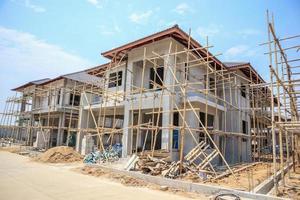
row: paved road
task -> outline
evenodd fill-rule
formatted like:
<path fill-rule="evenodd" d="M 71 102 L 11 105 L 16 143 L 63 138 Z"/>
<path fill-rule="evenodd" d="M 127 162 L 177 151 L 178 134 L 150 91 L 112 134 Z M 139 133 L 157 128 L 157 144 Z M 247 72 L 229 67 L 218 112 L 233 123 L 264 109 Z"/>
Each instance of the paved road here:
<path fill-rule="evenodd" d="M 51 165 L 36 163 L 31 161 L 26 157 L 6 152 L 0 151 L 0 200 L 65 200 L 69 199 L 76 200 L 109 200 L 115 199 L 122 200 L 130 200 L 134 199 L 143 200 L 179 200 L 190 199 L 184 197 L 160 191 L 152 190 L 145 188 L 127 187 L 120 184 L 103 179 L 90 176 L 84 175 L 71 171 L 68 166 L 60 165 Z"/>

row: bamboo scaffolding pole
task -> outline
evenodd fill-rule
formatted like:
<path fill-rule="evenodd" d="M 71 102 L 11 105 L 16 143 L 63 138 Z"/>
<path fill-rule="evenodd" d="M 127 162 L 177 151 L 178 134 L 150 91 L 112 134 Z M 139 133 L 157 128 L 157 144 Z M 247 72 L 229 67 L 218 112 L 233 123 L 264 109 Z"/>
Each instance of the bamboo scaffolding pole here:
<path fill-rule="evenodd" d="M 194 109 L 193 112 L 198 121 L 201 125 L 203 127 L 204 127 L 204 130 L 206 134 L 212 143 L 214 147 L 215 148 L 216 148 L 222 159 L 229 170 L 233 175 L 235 177 L 234 173 L 233 172 L 229 166 L 227 162 L 220 151 L 219 151 L 218 147 L 213 140 L 209 134 L 208 130 L 205 128 L 203 123 L 201 121 L 199 117 L 195 111 Z M 173 77 L 177 83 L 179 83 L 178 78 L 177 80 L 176 76 L 170 66 L 166 65 L 170 71 Z M 191 108 L 193 108 L 193 107 L 190 101 L 188 100 L 186 101 Z M 183 92 L 184 92 L 182 87 L 179 87 L 182 93 Z M 159 54 L 155 53 L 156 52 L 152 52 L 156 55 L 159 56 Z"/>
<path fill-rule="evenodd" d="M 274 123 L 275 119 L 274 109 L 273 86 L 273 76 L 272 63 L 273 63 L 271 54 L 269 54 L 270 68 L 271 89 L 271 104 L 272 128 L 272 132 L 273 156 L 273 179 L 275 190 L 276 196 L 278 193 L 278 183 L 276 177 L 276 143 L 275 138 L 276 140 L 275 133 L 275 127 Z M 270 30 L 268 29 L 269 51 L 269 52 L 273 51 L 271 49 L 271 37 Z M 269 15 L 267 11 L 267 21 L 269 25 Z"/>

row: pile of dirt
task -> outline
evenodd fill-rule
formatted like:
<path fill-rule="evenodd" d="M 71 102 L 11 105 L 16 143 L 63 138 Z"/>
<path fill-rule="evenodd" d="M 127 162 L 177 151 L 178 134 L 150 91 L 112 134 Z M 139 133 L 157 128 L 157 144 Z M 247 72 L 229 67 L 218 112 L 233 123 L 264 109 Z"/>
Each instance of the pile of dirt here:
<path fill-rule="evenodd" d="M 144 181 L 140 179 L 135 178 L 108 170 L 103 168 L 98 168 L 87 166 L 74 169 L 77 172 L 87 175 L 96 176 L 94 177 L 99 177 L 123 184 L 123 185 L 133 187 L 145 187 L 150 189 L 163 191 L 178 195 L 195 199 L 207 199 L 208 197 L 202 194 L 200 194 L 185 192 L 184 190 L 172 188 L 164 186 L 161 186 Z"/>
<path fill-rule="evenodd" d="M 144 181 L 128 176 L 116 173 L 111 172 L 107 170 L 99 168 L 95 168 L 87 166 L 80 168 L 80 172 L 84 174 L 92 175 L 93 176 L 100 177 L 100 176 L 105 178 L 119 182 L 122 184 L 127 186 L 142 187 L 148 186 L 149 184 Z"/>
<path fill-rule="evenodd" d="M 37 161 L 51 163 L 68 163 L 82 161 L 82 156 L 73 149 L 74 148 L 63 146 L 58 146 L 60 147 L 55 147 L 50 149 L 38 156 L 33 160 Z"/>
<path fill-rule="evenodd" d="M 95 176 L 98 177 L 102 176 L 108 173 L 108 172 L 102 169 L 98 168 L 88 167 L 90 166 L 86 166 L 82 168 L 81 167 L 76 169 L 76 171 L 78 171 L 82 173 L 82 174 Z"/>
<path fill-rule="evenodd" d="M 12 153 L 17 153 L 21 152 L 21 148 L 16 146 L 12 146 L 14 147 L 2 147 L 1 146 L 0 151 L 6 151 Z"/>

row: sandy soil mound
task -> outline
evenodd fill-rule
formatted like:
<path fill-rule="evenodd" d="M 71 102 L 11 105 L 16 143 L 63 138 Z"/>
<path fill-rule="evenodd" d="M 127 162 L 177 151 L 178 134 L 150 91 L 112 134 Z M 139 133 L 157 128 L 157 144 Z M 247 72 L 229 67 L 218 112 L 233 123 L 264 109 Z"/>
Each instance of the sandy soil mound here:
<path fill-rule="evenodd" d="M 128 186 L 132 186 L 141 187 L 152 185 L 148 183 L 142 180 L 141 180 L 128 176 L 112 172 L 109 171 L 104 169 L 86 166 L 82 168 L 79 168 L 79 171 L 84 174 L 87 174 L 98 177 L 102 177 L 117 181 L 124 185 Z"/>
<path fill-rule="evenodd" d="M 17 153 L 21 152 L 21 148 L 19 147 L 2 147 L 1 146 L 0 151 L 6 151 L 12 153 Z"/>
<path fill-rule="evenodd" d="M 38 156 L 34 160 L 43 162 L 54 163 L 68 163 L 73 162 L 82 161 L 82 156 L 73 149 L 74 148 L 63 146 L 59 146 L 61 147 L 55 147 L 48 150 L 42 154 Z"/>

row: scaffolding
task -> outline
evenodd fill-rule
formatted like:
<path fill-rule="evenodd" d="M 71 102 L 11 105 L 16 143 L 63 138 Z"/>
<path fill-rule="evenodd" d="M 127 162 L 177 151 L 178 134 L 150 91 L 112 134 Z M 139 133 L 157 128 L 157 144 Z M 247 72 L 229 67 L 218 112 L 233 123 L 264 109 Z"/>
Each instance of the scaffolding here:
<path fill-rule="evenodd" d="M 204 162 L 198 163 L 199 170 L 209 166 L 211 171 L 215 172 L 210 162 L 218 156 L 230 171 L 231 170 L 224 156 L 227 139 L 236 136 L 239 144 L 242 140 L 250 140 L 250 136 L 244 133 L 234 132 L 227 127 L 227 112 L 237 113 L 240 119 L 243 113 L 250 114 L 251 107 L 243 108 L 238 105 L 238 97 L 237 92 L 248 86 L 238 83 L 237 78 L 243 79 L 249 83 L 258 83 L 254 81 L 237 74 L 237 71 L 231 70 L 219 63 L 215 56 L 209 53 L 210 46 L 207 39 L 206 47 L 196 47 L 191 44 L 191 37 L 188 35 L 187 47 L 179 51 L 177 44 L 169 43 L 169 52 L 163 55 L 154 51 L 148 53 L 146 46 L 143 50 L 144 54 L 141 64 L 141 80 L 140 85 L 135 85 L 132 78 L 129 91 L 119 90 L 119 74 L 114 72 L 114 78 L 110 73 L 125 65 L 126 51 L 121 57 L 117 54 L 111 59 L 111 63 L 99 69 L 95 69 L 90 72 L 95 76 L 99 77 L 99 81 L 92 84 L 74 85 L 73 89 L 64 90 L 68 93 L 76 92 L 81 95 L 81 107 L 88 109 L 86 128 L 80 127 L 76 132 L 87 133 L 92 137 L 97 136 L 97 143 L 100 150 L 105 148 L 103 143 L 110 143 L 110 148 L 113 143 L 115 135 L 123 133 L 126 128 L 130 135 L 130 153 L 145 153 L 147 137 L 151 138 L 150 151 L 153 157 L 157 149 L 157 138 L 163 130 L 167 130 L 171 136 L 174 131 L 178 131 L 180 140 L 179 148 L 180 168 L 184 159 L 192 161 L 199 158 Z M 69 126 L 55 124 L 53 120 L 55 107 L 50 102 L 44 116 L 42 109 L 37 107 L 32 108 L 32 115 L 28 127 L 28 144 L 33 144 L 31 131 L 37 129 L 41 131 L 48 142 L 52 131 L 59 129 L 67 130 L 68 134 L 77 128 L 70 126 L 72 120 L 78 120 L 78 113 L 74 114 L 74 110 L 80 110 L 79 106 L 74 106 L 74 99 L 70 107 L 65 107 L 64 112 L 69 108 Z M 126 102 L 130 105 L 131 125 L 127 127 L 117 128 L 117 107 L 121 101 Z M 50 84 L 46 87 L 37 87 L 32 94 L 32 98 L 42 97 L 55 98 L 60 89 Z M 208 113 L 209 107 L 214 109 L 216 120 L 221 115 L 219 107 L 224 107 L 223 122 L 217 127 L 210 127 Z M 150 115 L 148 122 L 142 123 L 142 104 L 145 99 L 153 99 L 153 108 L 145 114 Z M 187 133 L 191 136 L 196 149 L 191 149 L 192 158 L 184 155 L 184 140 Z M 151 80 L 150 87 L 146 87 L 144 82 L 145 70 L 148 64 L 153 65 L 153 80 Z M 195 105 L 190 99 L 189 95 L 199 96 L 205 100 L 204 109 L 199 105 Z M 187 112 L 195 116 L 201 128 L 191 127 L 188 123 Z M 200 78 L 190 73 L 195 68 L 201 68 L 206 75 Z M 97 119 L 92 101 L 96 97 L 100 99 Z M 170 123 L 166 126 L 161 126 L 161 119 L 164 114 L 170 116 Z M 107 111 L 112 119 L 112 127 L 106 127 Z M 140 151 L 137 144 L 142 134 L 146 134 Z M 175 112 L 182 124 L 174 125 L 173 118 Z M 205 113 L 204 120 L 199 118 L 199 110 Z M 168 98 L 169 108 L 165 109 L 163 102 Z M 222 138 L 220 144 L 216 144 L 214 136 Z M 110 84 L 116 86 L 114 91 L 107 90 Z M 248 99 L 252 97 L 247 89 L 244 90 Z M 194 136 L 199 134 L 203 139 L 202 143 Z M 209 148 L 214 149 L 208 154 L 204 151 Z M 237 153 L 241 157 L 240 146 Z M 92 119 L 93 124 L 89 125 L 89 119 Z M 127 69 L 126 73 L 134 73 Z M 113 105 L 111 111 L 108 104 Z M 174 146 L 172 138 L 170 146 Z M 170 147 L 163 149 L 169 151 Z M 181 62 L 176 58 L 181 57 Z M 103 142 L 105 135 L 107 140 Z M 11 114 L 5 112 L 6 116 Z M 163 75 L 161 72 L 164 67 Z"/>
<path fill-rule="evenodd" d="M 135 154 L 142 156 L 149 155 L 153 157 L 172 157 L 174 149 L 178 149 L 178 160 L 172 167 L 182 173 L 186 162 L 192 165 L 199 171 L 203 171 L 210 174 L 215 180 L 229 174 L 235 176 L 230 163 L 242 163 L 244 154 L 242 150 L 244 144 L 252 150 L 249 156 L 251 161 L 266 161 L 273 159 L 274 182 L 278 183 L 275 177 L 278 169 L 277 160 L 279 151 L 280 169 L 284 181 L 284 168 L 292 163 L 295 167 L 295 156 L 299 161 L 298 137 L 300 126 L 298 111 L 299 80 L 297 77 L 300 73 L 294 71 L 300 67 L 290 65 L 300 59 L 288 60 L 287 51 L 295 50 L 299 51 L 299 45 L 283 48 L 281 42 L 300 37 L 296 36 L 280 39 L 275 35 L 274 22 L 268 22 L 269 42 L 261 45 L 269 45 L 271 83 L 266 83 L 249 63 L 244 63 L 232 65 L 221 63 L 217 58 L 220 54 L 213 55 L 208 51 L 212 48 L 207 37 L 205 46 L 198 46 L 191 37 L 191 29 L 186 37 L 185 45 L 178 43 L 173 39 L 168 40 L 166 51 L 160 52 L 146 45 L 139 48 L 143 55 L 139 61 L 132 63 L 132 68 L 128 67 L 128 56 L 129 50 L 123 50 L 115 53 L 111 59 L 110 63 L 87 70 L 78 74 L 90 78 L 94 77 L 92 81 L 85 81 L 70 77 L 64 78 L 72 81 L 71 87 L 57 86 L 55 81 L 41 86 L 37 85 L 30 93 L 24 93 L 20 96 L 7 99 L 0 123 L 1 127 L 1 138 L 12 138 L 27 145 L 32 145 L 36 131 L 41 132 L 47 144 L 45 148 L 51 147 L 50 142 L 51 135 L 58 131 L 64 131 L 67 135 L 66 145 L 70 144 L 71 135 L 76 134 L 76 146 L 81 143 L 83 137 L 93 138 L 99 151 L 109 150 L 117 143 L 123 143 L 124 156 Z M 66 105 L 58 106 L 56 102 L 63 99 L 58 99 L 61 93 L 69 95 L 70 102 Z M 50 99 L 47 106 L 36 106 L 36 98 Z M 216 159 L 228 170 L 220 172 L 215 166 Z M 58 113 L 63 115 L 64 119 L 58 123 L 55 119 Z M 194 118 L 197 127 L 190 123 L 190 118 Z M 211 114 L 215 123 L 211 123 Z M 284 143 L 286 148 L 286 156 L 284 153 Z M 186 141 L 187 134 L 191 140 Z M 201 75 L 194 72 L 201 71 Z M 249 186 L 249 191 L 254 189 Z M 225 154 L 232 151 L 230 155 Z"/>
<path fill-rule="evenodd" d="M 300 35 L 279 38 L 276 33 L 274 21 L 274 16 L 267 13 L 268 40 L 269 41 L 260 45 L 267 45 L 269 51 L 265 54 L 269 56 L 270 83 L 268 85 L 271 91 L 271 126 L 272 138 L 273 160 L 273 177 L 275 185 L 276 195 L 278 192 L 278 184 L 279 180 L 276 177 L 277 170 L 280 170 L 283 187 L 285 184 L 285 178 L 284 171 L 286 167 L 288 171 L 292 163 L 294 172 L 297 164 L 300 160 L 299 153 L 299 137 L 300 131 L 299 108 L 299 99 L 300 89 L 299 85 L 300 81 L 299 51 L 300 47 L 299 42 Z"/>
<path fill-rule="evenodd" d="M 76 97 L 81 95 L 83 89 L 91 87 L 89 84 L 78 81 L 69 79 L 63 79 L 72 82 L 71 86 L 58 86 L 57 84 L 60 80 L 51 82 L 45 85 L 40 85 L 30 86 L 27 88 L 19 90 L 20 94 L 16 94 L 14 97 L 7 98 L 3 113 L 1 113 L 0 130 L 1 138 L 5 138 L 13 143 L 19 143 L 23 145 L 33 146 L 35 140 L 37 140 L 37 135 L 39 132 L 44 144 L 38 148 L 47 149 L 54 146 L 63 144 L 63 142 L 52 141 L 54 133 L 56 134 L 56 140 L 60 139 L 58 133 L 63 132 L 67 133 L 64 144 L 67 145 L 71 145 L 70 142 L 71 134 L 77 133 L 77 127 L 79 115 L 79 109 L 80 103 Z M 69 97 L 69 102 L 64 101 L 67 96 Z"/>
<path fill-rule="evenodd" d="M 232 175 L 233 172 L 224 156 L 226 149 L 226 142 L 230 139 L 236 140 L 239 145 L 237 152 L 238 162 L 240 162 L 241 148 L 241 140 L 251 142 L 252 136 L 246 132 L 236 132 L 227 127 L 227 112 L 237 113 L 238 124 L 243 114 L 250 115 L 256 113 L 252 122 L 256 123 L 259 119 L 265 124 L 261 123 L 259 129 L 254 130 L 254 135 L 258 132 L 259 136 L 254 136 L 255 140 L 263 138 L 269 122 L 266 118 L 265 109 L 271 103 L 265 97 L 269 95 L 267 88 L 257 89 L 253 84 L 260 84 L 264 81 L 258 77 L 251 67 L 243 67 L 250 70 L 250 77 L 246 78 L 237 73 L 237 69 L 228 70 L 226 66 L 217 63 L 214 56 L 209 53 L 210 46 L 207 39 L 206 47 L 196 47 L 191 44 L 191 37 L 188 35 L 187 47 L 182 50 L 178 50 L 178 44 L 169 41 L 168 53 L 162 54 L 142 47 L 143 57 L 137 65 L 140 69 L 140 74 L 134 74 L 133 70 L 126 68 L 125 74 L 130 73 L 140 77 L 140 81 L 137 85 L 132 78 L 125 86 L 131 89 L 124 90 L 120 89 L 118 70 L 125 66 L 127 56 L 127 52 L 119 52 L 112 58 L 110 63 L 103 69 L 93 74 L 102 78 L 102 85 L 98 88 L 107 88 L 110 84 L 114 85 L 115 91 L 104 89 L 101 93 L 98 109 L 89 101 L 87 95 L 84 94 L 88 111 L 87 118 L 92 118 L 94 129 L 88 128 L 80 128 L 79 132 L 97 132 L 90 136 L 98 136 L 99 149 L 104 148 L 103 143 L 109 143 L 111 148 L 115 134 L 123 134 L 123 139 L 125 132 L 130 136 L 122 141 L 129 141 L 129 155 L 135 153 L 142 155 L 161 156 L 170 154 L 170 150 L 173 146 L 178 145 L 179 149 L 179 161 L 177 166 L 181 172 L 184 160 L 195 164 L 199 170 L 204 170 L 217 177 L 217 173 L 212 164 L 213 160 L 219 157 Z M 117 109 L 121 102 L 129 105 L 130 125 L 117 128 Z M 173 138 L 168 138 L 171 143 L 166 147 L 157 147 L 158 138 L 162 136 L 162 131 L 167 131 L 169 136 L 173 137 L 175 132 L 179 132 L 179 144 L 173 144 Z M 209 107 L 213 109 L 217 120 L 220 114 L 220 107 L 224 107 L 223 122 L 217 127 L 212 127 L 208 122 L 209 115 L 208 113 Z M 252 98 L 252 104 L 245 107 L 238 105 L 239 99 L 238 95 L 241 90 L 247 93 L 245 97 L 248 101 Z M 184 156 L 185 135 L 191 135 L 193 148 Z M 151 65 L 153 72 L 150 88 L 144 79 L 146 70 Z M 190 127 L 186 112 L 195 117 L 201 128 Z M 192 95 L 201 97 L 205 100 L 204 107 L 194 104 L 190 99 Z M 205 74 L 202 78 L 189 72 L 196 68 L 201 68 Z M 112 126 L 107 129 L 106 124 L 107 111 L 112 119 Z M 167 125 L 162 125 L 161 119 L 164 115 L 171 118 Z M 142 108 L 146 100 L 152 101 L 152 109 Z M 182 124 L 174 123 L 174 116 L 175 112 Z M 200 120 L 199 111 L 205 112 L 204 119 Z M 142 120 L 142 115 L 147 115 L 147 121 Z M 221 138 L 219 144 L 215 142 L 217 137 Z M 246 84 L 238 82 L 238 78 L 242 79 Z M 193 163 L 197 159 L 201 159 L 201 163 Z M 202 139 L 197 139 L 196 135 L 201 135 Z M 93 93 L 93 91 L 85 91 L 84 93 Z M 213 150 L 207 154 L 208 148 Z M 98 119 L 94 116 L 97 111 Z M 164 104 L 168 99 L 168 105 Z M 261 150 L 263 145 L 259 143 Z M 143 140 L 139 143 L 143 135 Z M 103 139 L 106 135 L 107 140 Z M 233 118 L 231 113 L 231 122 Z"/>

